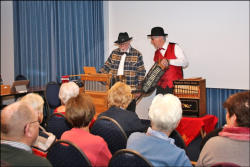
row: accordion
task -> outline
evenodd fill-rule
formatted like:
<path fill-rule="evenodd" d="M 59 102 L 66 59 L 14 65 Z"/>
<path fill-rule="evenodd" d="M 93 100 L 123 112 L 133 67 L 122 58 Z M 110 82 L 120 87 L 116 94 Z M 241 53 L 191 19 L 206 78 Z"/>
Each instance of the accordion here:
<path fill-rule="evenodd" d="M 155 87 L 162 76 L 165 72 L 165 67 L 161 66 L 159 63 L 155 63 L 151 68 L 144 79 L 142 83 L 142 85 L 141 89 L 143 93 L 148 93 L 154 90 L 155 88 Z"/>

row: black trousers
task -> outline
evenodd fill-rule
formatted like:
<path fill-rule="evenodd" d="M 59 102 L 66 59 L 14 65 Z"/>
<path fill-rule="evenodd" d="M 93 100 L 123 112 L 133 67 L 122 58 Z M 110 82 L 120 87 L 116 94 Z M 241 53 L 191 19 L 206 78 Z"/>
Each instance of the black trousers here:
<path fill-rule="evenodd" d="M 168 85 L 165 89 L 159 86 L 157 86 L 156 89 L 156 95 L 160 94 L 164 94 L 162 95 L 166 94 L 170 93 L 168 94 L 173 94 L 173 92 L 174 88 L 169 88 Z"/>

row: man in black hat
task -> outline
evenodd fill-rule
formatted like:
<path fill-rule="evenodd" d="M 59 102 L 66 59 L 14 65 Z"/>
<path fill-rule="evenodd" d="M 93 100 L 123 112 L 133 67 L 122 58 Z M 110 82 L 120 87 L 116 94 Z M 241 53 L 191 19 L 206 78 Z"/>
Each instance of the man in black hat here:
<path fill-rule="evenodd" d="M 112 51 L 110 55 L 104 65 L 100 70 L 101 73 L 111 73 L 114 77 L 117 76 L 124 76 L 126 84 L 130 86 L 133 92 L 137 91 L 139 88 L 139 86 L 143 80 L 146 72 L 144 65 L 142 54 L 137 50 L 130 45 L 132 38 L 131 36 L 130 38 L 127 32 L 121 32 L 120 34 L 119 32 L 118 40 L 113 43 L 118 44 L 118 48 Z M 129 107 L 131 110 L 135 111 L 135 101 L 133 101 Z M 139 96 L 139 93 L 135 93 L 135 97 Z"/>
<path fill-rule="evenodd" d="M 110 73 L 114 76 L 120 76 L 124 75 L 126 84 L 130 86 L 132 90 L 133 91 L 137 90 L 139 85 L 143 81 L 146 71 L 144 65 L 142 54 L 137 50 L 130 45 L 132 38 L 133 37 L 129 37 L 128 32 L 123 32 L 125 33 L 119 33 L 118 40 L 114 42 L 118 45 L 118 48 L 112 51 L 110 55 L 104 65 L 100 70 L 101 73 Z"/>
<path fill-rule="evenodd" d="M 156 49 L 154 57 L 154 61 L 160 63 L 166 67 L 167 69 L 166 71 L 159 81 L 158 81 L 156 89 L 156 94 L 165 94 L 169 93 L 173 94 L 173 81 L 176 80 L 183 79 L 183 67 L 187 67 L 188 63 L 188 61 L 184 54 L 183 50 L 181 49 L 179 45 L 175 43 L 170 43 L 167 39 L 167 35 L 169 34 L 165 34 L 163 28 L 161 27 L 155 27 L 151 29 L 151 34 L 147 36 L 151 38 L 151 42 L 154 46 Z"/>

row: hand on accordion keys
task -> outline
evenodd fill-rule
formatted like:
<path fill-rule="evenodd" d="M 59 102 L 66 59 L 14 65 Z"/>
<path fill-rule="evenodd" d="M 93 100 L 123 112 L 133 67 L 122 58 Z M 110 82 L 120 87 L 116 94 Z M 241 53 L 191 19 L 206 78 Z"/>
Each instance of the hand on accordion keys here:
<path fill-rule="evenodd" d="M 167 69 L 169 65 L 169 60 L 167 59 L 162 59 L 160 63 L 162 66 L 163 66 Z"/>

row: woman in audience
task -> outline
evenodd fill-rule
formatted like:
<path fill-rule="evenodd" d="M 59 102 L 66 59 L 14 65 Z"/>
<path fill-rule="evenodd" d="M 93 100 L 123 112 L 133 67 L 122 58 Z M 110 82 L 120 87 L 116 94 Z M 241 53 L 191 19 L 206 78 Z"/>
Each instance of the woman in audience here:
<path fill-rule="evenodd" d="M 73 128 L 70 130 L 63 133 L 61 137 L 62 140 L 68 140 L 77 145 L 86 155 L 90 161 L 93 167 L 94 166 L 108 166 L 108 163 L 111 157 L 112 156 L 104 139 L 99 136 L 96 136 L 89 133 L 89 125 L 95 114 L 95 108 L 91 100 L 90 96 L 81 93 L 76 97 L 74 97 L 69 100 L 66 105 L 66 119 L 72 124 Z"/>
<path fill-rule="evenodd" d="M 225 125 L 220 133 L 219 131 L 219 136 L 213 137 L 207 141 L 200 154 L 197 164 L 197 166 L 210 166 L 216 163 L 221 162 L 229 162 L 234 163 L 241 166 L 249 166 L 250 162 L 249 160 L 250 136 L 250 118 L 249 97 L 250 91 L 246 91 L 231 95 L 224 103 L 223 105 L 227 112 L 226 115 L 226 127 Z"/>
<path fill-rule="evenodd" d="M 103 116 L 107 116 L 112 118 L 118 122 L 123 129 L 127 135 L 127 138 L 131 133 L 136 132 L 145 132 L 149 125 L 147 126 L 142 124 L 141 120 L 139 118 L 135 112 L 130 111 L 126 110 L 127 107 L 130 103 L 132 99 L 131 89 L 130 86 L 122 82 L 116 82 L 111 88 L 108 92 L 108 103 L 109 109 L 101 114 L 97 117 Z"/>
<path fill-rule="evenodd" d="M 54 111 L 56 113 L 60 113 L 65 114 L 65 105 L 70 98 L 72 97 L 76 97 L 79 93 L 79 86 L 74 82 L 66 82 L 68 83 L 63 83 L 60 88 L 59 93 L 59 98 L 61 101 L 61 106 L 57 107 Z"/>
<path fill-rule="evenodd" d="M 127 148 L 134 150 L 140 153 L 154 165 L 152 166 L 192 166 L 189 159 L 186 154 L 184 150 L 178 147 L 174 143 L 174 139 L 170 138 L 169 136 L 173 130 L 177 127 L 180 120 L 182 116 L 182 109 L 180 100 L 175 96 L 171 94 L 164 95 L 160 94 L 155 96 L 150 107 L 149 112 L 149 116 L 151 123 L 151 127 L 149 127 L 146 133 L 142 133 L 138 132 L 132 133 L 128 139 L 127 144 Z"/>
<path fill-rule="evenodd" d="M 38 116 L 39 123 L 41 124 L 43 120 L 43 110 L 44 102 L 43 98 L 39 95 L 34 93 L 30 93 L 21 98 L 21 101 L 27 104 L 31 107 L 37 112 Z M 46 131 L 42 126 L 39 126 L 39 134 L 37 138 L 37 139 L 33 145 L 33 146 L 41 151 L 46 152 L 48 149 L 53 143 L 56 139 L 55 135 Z"/>

